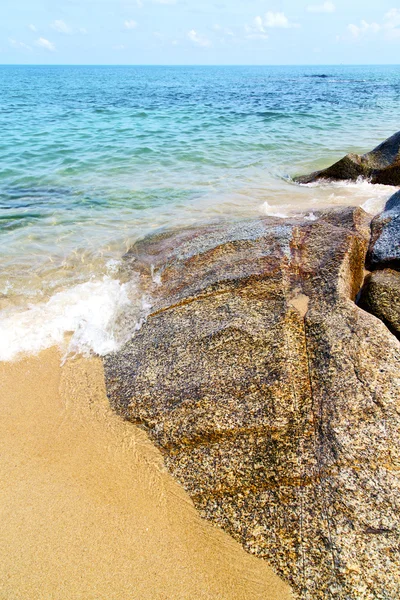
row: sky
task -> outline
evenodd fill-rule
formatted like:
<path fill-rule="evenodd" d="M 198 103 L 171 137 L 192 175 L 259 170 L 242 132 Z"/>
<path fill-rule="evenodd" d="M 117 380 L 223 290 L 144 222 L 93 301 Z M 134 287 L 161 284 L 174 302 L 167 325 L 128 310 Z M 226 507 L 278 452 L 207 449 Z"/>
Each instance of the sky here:
<path fill-rule="evenodd" d="M 389 0 L 234 0 L 0 0 L 0 64 L 248 64 L 252 65 L 341 64 L 400 64 L 400 0 L 398 6 Z"/>

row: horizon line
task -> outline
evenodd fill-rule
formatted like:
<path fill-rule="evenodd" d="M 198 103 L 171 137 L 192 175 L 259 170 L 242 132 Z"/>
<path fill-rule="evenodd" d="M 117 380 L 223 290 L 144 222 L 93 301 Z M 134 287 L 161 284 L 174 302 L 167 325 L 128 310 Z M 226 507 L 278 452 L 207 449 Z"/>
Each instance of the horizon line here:
<path fill-rule="evenodd" d="M 0 67 L 9 66 L 28 66 L 38 67 L 51 66 L 53 67 L 62 66 L 113 67 L 111 66 L 122 67 L 352 67 L 385 66 L 400 66 L 400 63 L 281 63 L 265 64 L 243 63 L 215 63 L 211 64 L 197 63 L 170 63 L 166 64 L 160 63 L 0 63 Z"/>

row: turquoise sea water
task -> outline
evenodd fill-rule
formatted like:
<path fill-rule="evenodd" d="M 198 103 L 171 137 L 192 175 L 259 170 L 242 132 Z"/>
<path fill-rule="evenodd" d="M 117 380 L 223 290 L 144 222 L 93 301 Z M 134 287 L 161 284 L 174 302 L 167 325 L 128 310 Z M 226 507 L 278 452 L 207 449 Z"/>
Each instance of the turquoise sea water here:
<path fill-rule="evenodd" d="M 91 298 L 88 286 L 104 283 L 115 287 L 114 273 L 121 256 L 134 240 L 159 227 L 177 227 L 203 220 L 273 214 L 284 216 L 292 212 L 309 212 L 318 207 L 336 204 L 361 204 L 376 212 L 393 190 L 364 183 L 350 185 L 296 186 L 289 177 L 325 166 L 349 151 L 366 151 L 399 129 L 400 67 L 152 67 L 0 66 L 0 304 L 3 329 L 14 312 L 26 311 L 29 303 L 47 302 L 54 294 L 75 292 L 78 305 L 83 284 L 88 307 Z"/>

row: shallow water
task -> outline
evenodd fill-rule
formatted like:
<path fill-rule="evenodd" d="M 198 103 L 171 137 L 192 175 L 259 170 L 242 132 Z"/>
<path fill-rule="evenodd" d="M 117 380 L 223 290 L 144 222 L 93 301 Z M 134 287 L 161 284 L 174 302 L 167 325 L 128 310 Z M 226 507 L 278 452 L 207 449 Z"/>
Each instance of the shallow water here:
<path fill-rule="evenodd" d="M 291 176 L 329 165 L 348 151 L 368 151 L 398 129 L 398 105 L 400 94 L 400 67 L 95 67 L 1 66 L 0 71 L 0 323 L 0 358 L 11 358 L 18 350 L 35 351 L 63 338 L 64 332 L 72 334 L 75 346 L 105 352 L 116 347 L 115 314 L 128 301 L 147 305 L 134 284 L 128 290 L 115 280 L 119 259 L 134 240 L 160 227 L 176 227 L 219 218 L 237 218 L 268 214 L 284 217 L 291 213 L 308 213 L 323 206 L 350 204 L 363 206 L 372 213 L 378 212 L 394 189 L 367 183 L 303 186 L 293 184 Z"/>

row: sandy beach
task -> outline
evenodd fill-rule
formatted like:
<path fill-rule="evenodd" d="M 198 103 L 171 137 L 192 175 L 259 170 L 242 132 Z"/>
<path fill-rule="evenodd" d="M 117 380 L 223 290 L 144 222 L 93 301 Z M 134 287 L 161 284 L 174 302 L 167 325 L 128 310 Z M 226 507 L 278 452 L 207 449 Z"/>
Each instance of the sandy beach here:
<path fill-rule="evenodd" d="M 348 9 L 328 0 L 301 6 L 294 2 L 263 9 L 260 3 L 198 3 L 194 0 L 138 0 L 131 2 L 92 1 L 40 3 L 20 0 L 3 4 L 0 87 L 0 600 L 255 600 L 400 599 L 399 411 L 400 385 L 400 152 L 399 109 L 400 74 L 392 44 L 400 39 L 400 10 L 363 5 Z"/>
<path fill-rule="evenodd" d="M 37 356 L 10 363 L 0 363 L 0 516 L 0 596 L 1 600 L 144 599 L 242 599 L 285 600 L 291 597 L 290 589 L 273 573 L 268 564 L 249 555 L 225 533 L 200 519 L 185 491 L 165 472 L 161 455 L 142 431 L 112 414 L 105 393 L 101 360 L 78 358 L 62 366 L 58 350 L 50 349 Z"/>

